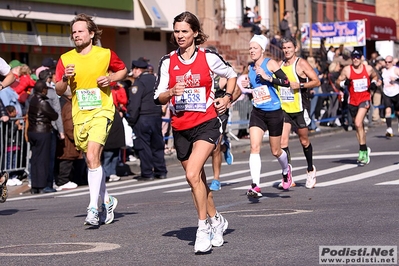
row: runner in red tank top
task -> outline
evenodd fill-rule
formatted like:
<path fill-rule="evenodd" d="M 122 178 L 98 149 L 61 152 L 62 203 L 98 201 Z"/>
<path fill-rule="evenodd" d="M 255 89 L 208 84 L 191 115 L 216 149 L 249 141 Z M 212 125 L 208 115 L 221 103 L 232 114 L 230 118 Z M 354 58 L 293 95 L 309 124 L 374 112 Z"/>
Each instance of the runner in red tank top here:
<path fill-rule="evenodd" d="M 350 114 L 354 120 L 357 138 L 359 143 L 359 156 L 357 161 L 360 167 L 370 162 L 370 155 L 371 149 L 366 144 L 366 134 L 363 122 L 369 108 L 371 100 L 370 93 L 370 89 L 376 88 L 377 76 L 372 67 L 362 63 L 362 52 L 355 50 L 351 53 L 352 64 L 344 67 L 341 72 L 341 73 L 336 82 L 341 88 L 343 88 L 348 85 L 349 97 L 348 101 Z"/>
<path fill-rule="evenodd" d="M 202 253 L 207 252 L 214 246 L 220 246 L 224 244 L 223 234 L 228 226 L 228 222 L 216 209 L 211 192 L 206 182 L 206 175 L 204 169 L 205 162 L 215 148 L 221 134 L 220 130 L 221 124 L 217 116 L 224 113 L 232 101 L 240 96 L 234 93 L 236 85 L 236 74 L 233 68 L 216 53 L 197 46 L 206 42 L 207 38 L 197 17 L 189 12 L 183 12 L 174 18 L 172 42 L 180 48 L 163 57 L 160 62 L 160 74 L 155 86 L 154 101 L 158 104 L 163 105 L 170 101 L 174 145 L 179 159 L 186 173 L 186 179 L 190 186 L 194 202 L 198 215 L 198 228 L 194 248 L 195 252 Z M 227 79 L 226 91 L 223 97 L 215 99 L 213 88 L 213 75 L 218 75 Z"/>

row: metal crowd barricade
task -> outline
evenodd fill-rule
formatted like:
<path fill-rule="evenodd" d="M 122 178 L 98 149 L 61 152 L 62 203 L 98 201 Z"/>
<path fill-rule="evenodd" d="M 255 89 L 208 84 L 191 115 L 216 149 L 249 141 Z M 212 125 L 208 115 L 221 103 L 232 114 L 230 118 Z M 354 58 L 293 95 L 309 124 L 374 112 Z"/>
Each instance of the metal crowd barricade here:
<path fill-rule="evenodd" d="M 0 121 L 0 154 L 1 170 L 9 173 L 16 172 L 24 172 L 29 175 L 29 170 L 30 146 L 29 142 L 26 142 L 24 137 L 25 131 L 24 118 L 10 118 L 8 122 Z M 22 129 L 18 129 L 16 122 L 17 121 L 21 122 Z"/>
<path fill-rule="evenodd" d="M 236 140 L 240 140 L 239 139 L 234 132 L 236 132 L 240 129 L 244 129 L 248 128 L 249 124 L 249 117 L 252 110 L 252 106 L 251 102 L 247 96 L 245 96 L 245 99 L 240 101 L 240 100 L 236 101 L 230 109 L 229 112 L 229 117 L 227 126 L 229 135 Z M 329 122 L 334 121 L 337 119 L 342 119 L 342 114 L 334 116 L 317 119 L 315 119 L 315 123 Z M 333 95 L 339 95 L 339 93 L 331 92 L 333 93 L 321 93 L 313 95 L 321 97 L 325 96 L 327 97 Z M 373 107 L 378 109 L 385 108 L 383 105 L 373 106 Z M 341 114 L 343 111 L 341 109 Z"/>
<path fill-rule="evenodd" d="M 252 104 L 247 95 L 245 95 L 244 99 L 240 100 L 237 100 L 229 110 L 229 117 L 227 125 L 228 132 L 230 136 L 234 138 L 235 140 L 239 140 L 239 139 L 233 131 L 237 131 L 241 129 L 247 129 L 249 125 L 249 120 L 250 114 L 252 110 Z"/>

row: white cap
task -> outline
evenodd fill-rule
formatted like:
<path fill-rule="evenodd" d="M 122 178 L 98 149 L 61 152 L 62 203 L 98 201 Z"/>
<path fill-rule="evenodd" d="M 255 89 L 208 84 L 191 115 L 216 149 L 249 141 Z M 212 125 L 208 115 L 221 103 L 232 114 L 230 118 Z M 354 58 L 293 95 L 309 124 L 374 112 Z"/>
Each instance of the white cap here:
<path fill-rule="evenodd" d="M 263 50 L 266 50 L 266 48 L 268 44 L 268 39 L 263 35 L 254 35 L 252 39 L 251 38 L 250 43 L 253 42 L 254 42 L 258 43 Z"/>

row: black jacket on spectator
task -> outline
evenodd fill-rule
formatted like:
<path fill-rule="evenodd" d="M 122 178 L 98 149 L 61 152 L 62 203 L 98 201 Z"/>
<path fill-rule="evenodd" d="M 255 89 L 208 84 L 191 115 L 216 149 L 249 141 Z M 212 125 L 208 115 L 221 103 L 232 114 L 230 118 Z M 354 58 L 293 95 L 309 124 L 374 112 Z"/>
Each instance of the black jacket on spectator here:
<path fill-rule="evenodd" d="M 130 88 L 128 97 L 129 101 L 127 108 L 128 110 L 126 118 L 130 126 L 133 128 L 137 122 L 139 116 L 162 116 L 162 108 L 154 103 L 154 92 L 155 76 L 147 72 L 143 72 L 135 81 L 132 87 Z"/>
<path fill-rule="evenodd" d="M 119 111 L 115 110 L 113 123 L 110 129 L 110 131 L 106 142 L 104 146 L 104 150 L 109 150 L 118 149 L 123 147 L 126 146 L 125 141 L 125 133 L 122 121 L 122 119 L 119 114 Z"/>
<path fill-rule="evenodd" d="M 37 93 L 35 93 L 31 99 L 29 104 L 28 117 L 29 124 L 28 131 L 29 132 L 46 133 L 51 132 L 52 128 L 51 121 L 58 119 L 58 115 L 55 111 L 46 100 L 49 99 L 45 96 Z"/>
<path fill-rule="evenodd" d="M 288 38 L 292 37 L 291 31 L 289 26 L 289 22 L 285 19 L 283 18 L 280 22 L 279 29 L 280 27 L 280 33 L 283 38 Z"/>

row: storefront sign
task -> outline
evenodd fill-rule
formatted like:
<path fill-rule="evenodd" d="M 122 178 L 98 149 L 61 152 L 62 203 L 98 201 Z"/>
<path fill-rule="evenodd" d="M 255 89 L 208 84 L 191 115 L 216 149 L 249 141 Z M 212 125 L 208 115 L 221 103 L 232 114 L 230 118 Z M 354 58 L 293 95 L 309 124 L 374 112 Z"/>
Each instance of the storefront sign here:
<path fill-rule="evenodd" d="M 362 19 L 357 21 L 337 22 L 322 23 L 318 22 L 312 24 L 312 48 L 319 48 L 321 39 L 325 37 L 325 46 L 327 47 L 331 46 L 337 47 L 342 44 L 346 47 L 351 46 L 364 46 L 366 41 L 365 32 L 365 23 Z M 301 29 L 301 36 L 302 48 L 309 49 L 310 44 L 309 31 L 309 23 L 303 23 Z"/>

